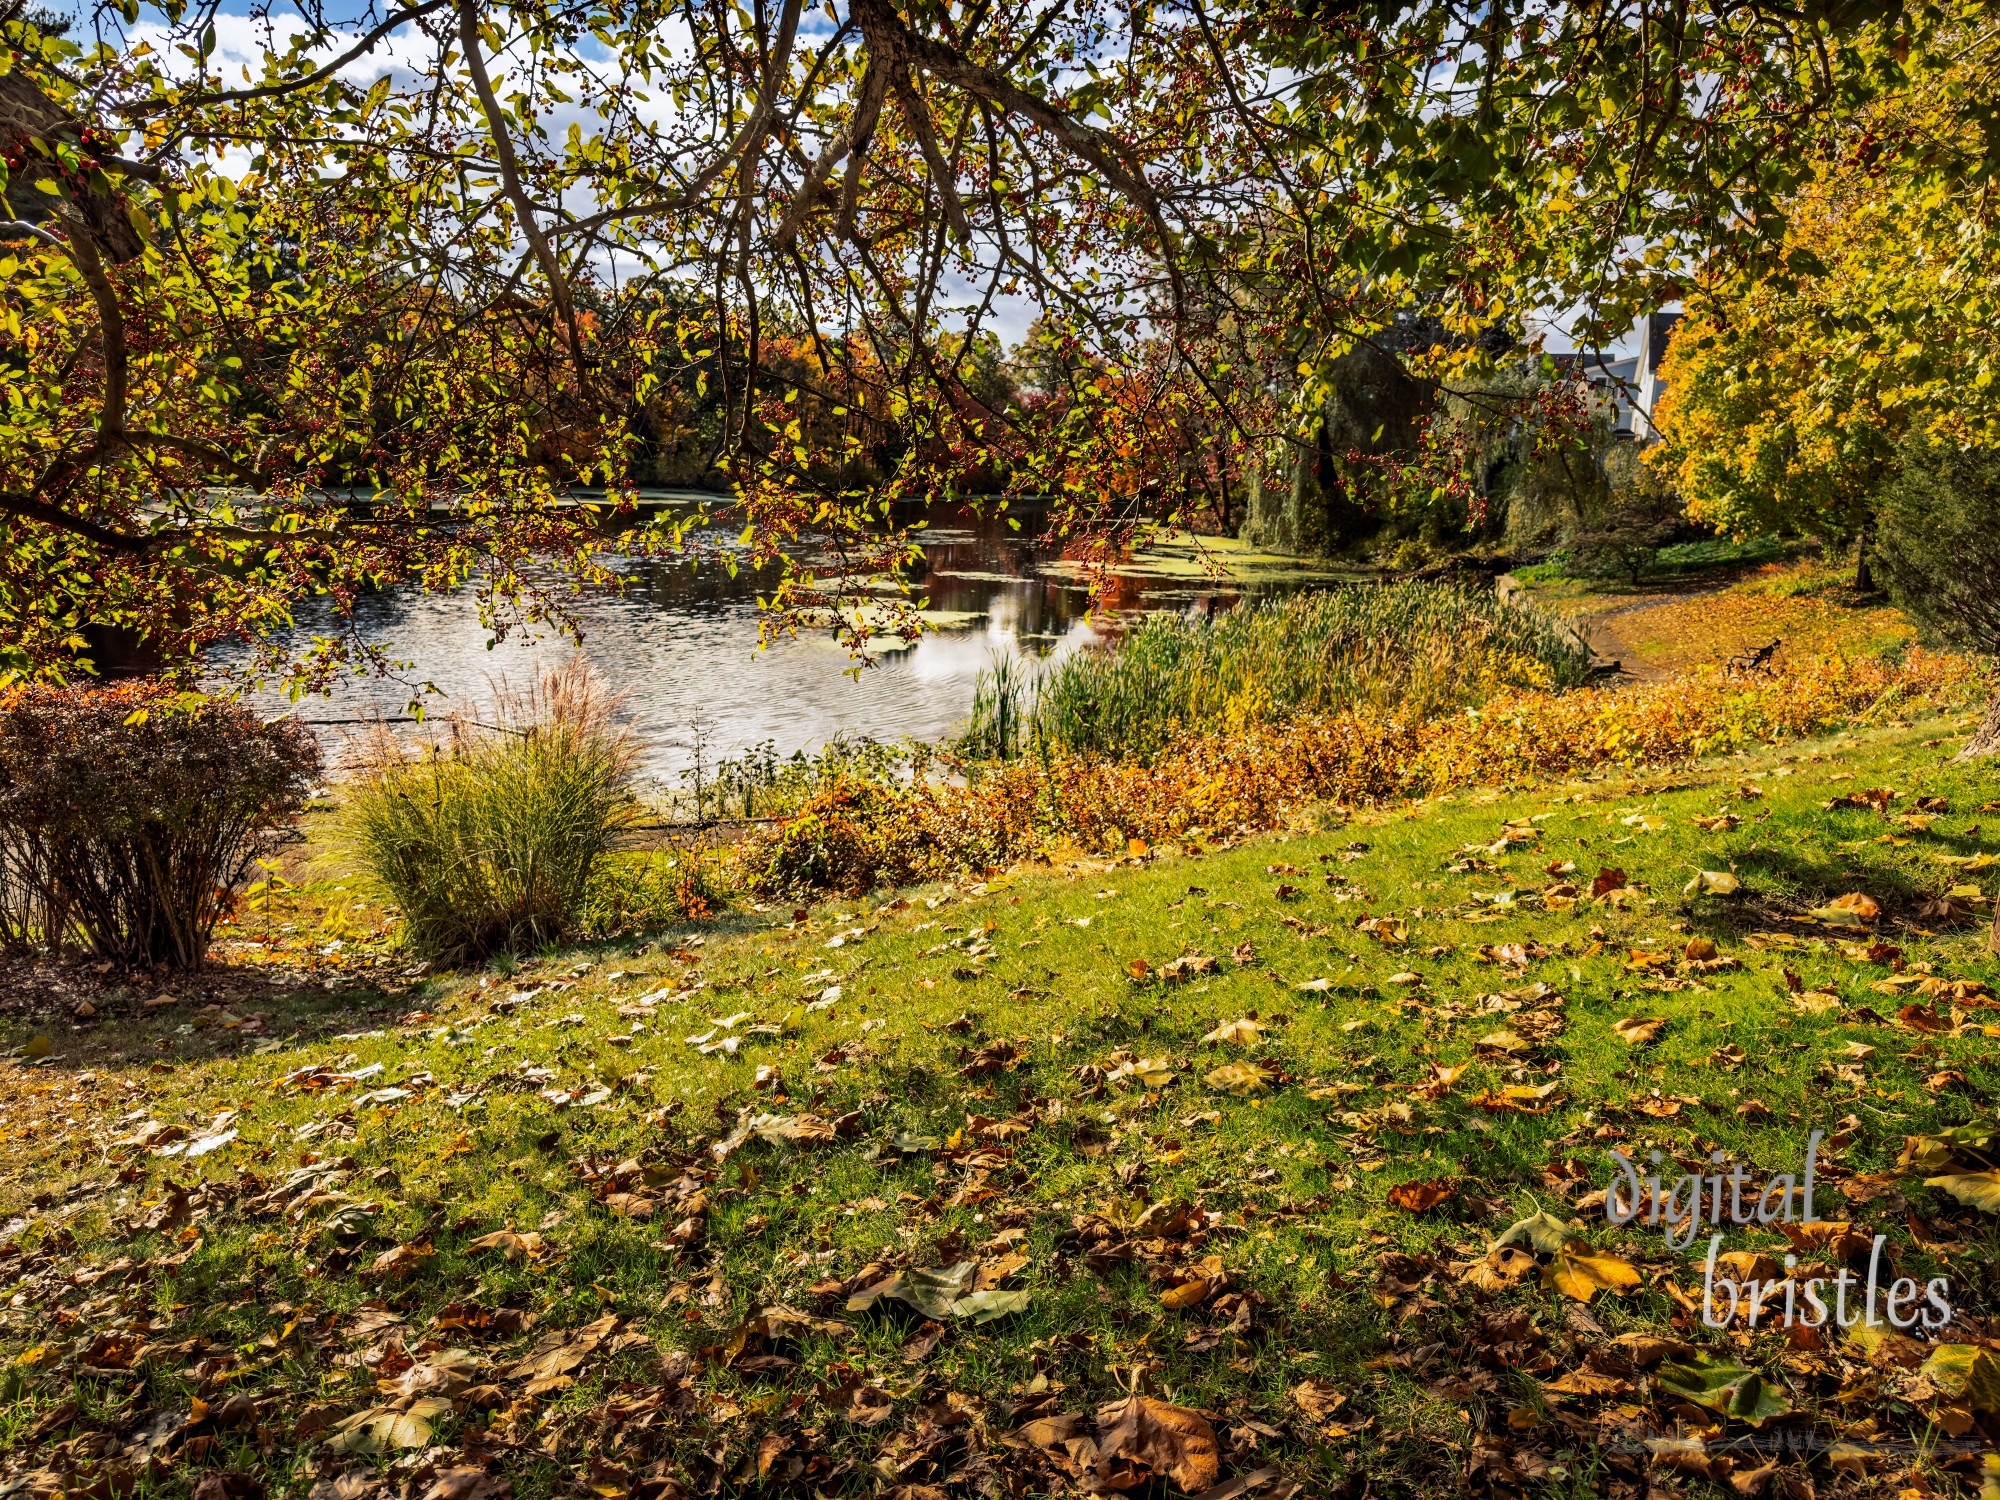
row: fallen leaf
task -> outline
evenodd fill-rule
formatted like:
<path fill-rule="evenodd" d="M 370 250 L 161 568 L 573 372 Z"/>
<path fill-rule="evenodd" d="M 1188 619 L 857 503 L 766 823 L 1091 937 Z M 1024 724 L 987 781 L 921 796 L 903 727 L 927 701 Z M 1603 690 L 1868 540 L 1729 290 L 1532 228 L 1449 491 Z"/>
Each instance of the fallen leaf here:
<path fill-rule="evenodd" d="M 1763 1379 L 1756 1371 L 1701 1353 L 1685 1363 L 1663 1362 L 1654 1375 L 1661 1389 L 1692 1403 L 1757 1426 L 1790 1410 L 1790 1402 L 1781 1390 Z"/>
<path fill-rule="evenodd" d="M 501 1230 L 489 1234 L 471 1242 L 466 1248 L 472 1252 L 497 1250 L 507 1259 L 512 1260 L 521 1257 L 534 1258 L 542 1252 L 541 1234 L 533 1232 L 520 1233 L 510 1230 Z"/>
<path fill-rule="evenodd" d="M 1249 1063 L 1233 1063 L 1221 1066 L 1205 1075 L 1204 1081 L 1210 1087 L 1237 1097 L 1251 1097 L 1268 1091 L 1279 1075 L 1275 1070 L 1261 1064 Z"/>
<path fill-rule="evenodd" d="M 563 1388 L 573 1383 L 572 1372 L 586 1360 L 616 1328 L 619 1320 L 616 1314 L 607 1314 L 594 1322 L 573 1330 L 551 1332 L 543 1336 L 527 1354 L 500 1369 L 497 1373 L 500 1379 L 510 1382 L 526 1382 L 523 1393 L 532 1396 Z"/>
<path fill-rule="evenodd" d="M 1454 1196 L 1458 1190 L 1458 1181 L 1449 1177 L 1425 1181 L 1415 1181 L 1400 1183 L 1390 1188 L 1387 1196 L 1390 1205 L 1411 1213 L 1427 1212 Z"/>
<path fill-rule="evenodd" d="M 1221 1024 L 1203 1036 L 1202 1041 L 1208 1044 L 1231 1044 L 1249 1047 L 1258 1045 L 1266 1028 L 1263 1024 L 1253 1019 L 1246 1018 Z"/>
<path fill-rule="evenodd" d="M 1291 1398 L 1305 1416 L 1314 1423 L 1325 1424 L 1346 1401 L 1346 1395 L 1333 1381 L 1318 1377 L 1312 1377 L 1302 1381 L 1291 1389 Z"/>
<path fill-rule="evenodd" d="M 1357 929 L 1367 934 L 1376 941 L 1389 945 L 1400 945 L 1406 943 L 1408 938 L 1408 923 L 1402 918 L 1385 916 L 1362 919 L 1356 923 Z"/>
<path fill-rule="evenodd" d="M 487 1473 L 483 1468 L 456 1467 L 438 1471 L 422 1500 L 503 1500 L 512 1493 L 510 1480 Z"/>
<path fill-rule="evenodd" d="M 1939 1391 L 1964 1400 L 1973 1410 L 1991 1413 L 2000 1412 L 2000 1356 L 1980 1345 L 1944 1344 L 1934 1350 L 1921 1367 L 1920 1373 Z"/>
<path fill-rule="evenodd" d="M 1923 1185 L 1941 1189 L 1967 1205 L 1987 1213 L 2000 1213 L 2000 1171 L 1989 1170 L 1970 1173 L 1949 1174 L 1926 1178 Z"/>
<path fill-rule="evenodd" d="M 1683 888 L 1683 895 L 1711 894 L 1716 895 L 1739 894 L 1742 884 L 1735 874 L 1722 871 L 1698 870 L 1696 874 Z"/>
<path fill-rule="evenodd" d="M 1629 1045 L 1640 1046 L 1652 1043 L 1660 1036 L 1666 1023 L 1663 1017 L 1627 1017 L 1613 1023 L 1612 1031 Z"/>
<path fill-rule="evenodd" d="M 885 1299 L 900 1301 L 932 1318 L 941 1320 L 953 1313 L 955 1303 L 964 1297 L 977 1272 L 978 1262 L 966 1260 L 944 1268 L 910 1268 L 894 1272 L 887 1278 L 850 1296 L 845 1307 L 850 1312 L 867 1311 Z"/>
<path fill-rule="evenodd" d="M 1822 907 L 1813 909 L 1811 915 L 1825 924 L 1855 927 L 1866 927 L 1878 917 L 1880 908 L 1874 898 L 1862 893 L 1848 893 Z"/>
<path fill-rule="evenodd" d="M 1556 1253 L 1578 1237 L 1578 1231 L 1568 1223 L 1544 1210 L 1514 1223 L 1494 1241 L 1494 1248 L 1524 1243 L 1543 1253 Z"/>
<path fill-rule="evenodd" d="M 343 1420 L 332 1428 L 327 1444 L 328 1450 L 336 1454 L 379 1453 L 390 1448 L 420 1448 L 428 1445 L 433 1433 L 435 1420 L 452 1411 L 452 1403 L 442 1398 L 425 1397 L 392 1406 L 370 1408 Z"/>
<path fill-rule="evenodd" d="M 1596 1251 L 1580 1239 L 1572 1239 L 1559 1248 L 1544 1274 L 1545 1283 L 1576 1301 L 1587 1303 L 1601 1291 L 1615 1291 L 1639 1285 L 1642 1279 L 1638 1270 L 1629 1262 L 1609 1252 Z"/>
<path fill-rule="evenodd" d="M 988 1289 L 973 1292 L 952 1302 L 949 1309 L 951 1316 L 968 1321 L 977 1327 L 1028 1310 L 1034 1295 L 1028 1290 L 1011 1291 Z"/>
<path fill-rule="evenodd" d="M 1219 1449 L 1211 1424 L 1197 1412 L 1135 1394 L 1123 1402 L 1107 1404 L 1097 1412 L 1099 1428 L 1097 1478 L 1119 1490 L 1137 1486 L 1120 1482 L 1134 1470 L 1166 1477 L 1183 1490 L 1194 1495 L 1215 1485 L 1219 1475 Z"/>

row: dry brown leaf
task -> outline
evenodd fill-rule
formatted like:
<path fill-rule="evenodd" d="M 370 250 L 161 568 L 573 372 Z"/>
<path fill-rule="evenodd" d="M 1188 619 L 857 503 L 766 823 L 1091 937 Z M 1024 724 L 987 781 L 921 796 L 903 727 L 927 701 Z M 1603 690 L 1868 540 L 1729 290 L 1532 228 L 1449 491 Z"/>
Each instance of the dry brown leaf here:
<path fill-rule="evenodd" d="M 618 1315 L 608 1314 L 579 1329 L 548 1333 L 523 1357 L 496 1372 L 502 1380 L 525 1381 L 525 1394 L 537 1395 L 573 1384 L 572 1372 L 583 1363 L 617 1327 Z"/>
<path fill-rule="evenodd" d="M 1319 1377 L 1310 1377 L 1295 1385 L 1290 1393 L 1294 1402 L 1309 1420 L 1321 1424 L 1327 1422 L 1346 1401 L 1346 1394 L 1333 1381 Z"/>
<path fill-rule="evenodd" d="M 1100 1407 L 1097 1478 L 1117 1489 L 1132 1488 L 1133 1471 L 1164 1476 L 1185 1492 L 1198 1493 L 1214 1485 L 1219 1477 L 1219 1448 L 1211 1424 L 1197 1412 L 1136 1394 L 1121 1402 Z"/>
<path fill-rule="evenodd" d="M 1387 1196 L 1390 1204 L 1407 1212 L 1416 1213 L 1427 1212 L 1453 1197 L 1458 1192 L 1458 1181 L 1453 1178 L 1440 1178 L 1426 1181 L 1415 1181 L 1400 1183 L 1390 1188 Z"/>
<path fill-rule="evenodd" d="M 1667 1023 L 1663 1017 L 1626 1017 L 1613 1023 L 1612 1031 L 1629 1045 L 1638 1046 L 1647 1045 L 1658 1039 Z"/>
<path fill-rule="evenodd" d="M 532 1259 L 541 1253 L 542 1243 L 539 1233 L 520 1233 L 510 1230 L 500 1230 L 473 1241 L 465 1248 L 471 1252 L 496 1250 L 509 1260 L 524 1257 Z"/>

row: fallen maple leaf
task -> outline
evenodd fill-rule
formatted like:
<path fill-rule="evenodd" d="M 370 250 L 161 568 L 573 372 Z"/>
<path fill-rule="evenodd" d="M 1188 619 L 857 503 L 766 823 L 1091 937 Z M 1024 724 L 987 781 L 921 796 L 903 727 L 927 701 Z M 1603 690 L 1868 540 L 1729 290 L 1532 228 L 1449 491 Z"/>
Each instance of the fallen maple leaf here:
<path fill-rule="evenodd" d="M 510 1260 L 522 1257 L 533 1258 L 541 1254 L 542 1244 L 540 1233 L 520 1233 L 510 1230 L 499 1230 L 473 1241 L 466 1248 L 471 1252 L 497 1250 Z"/>
<path fill-rule="evenodd" d="M 1293 1401 L 1310 1421 L 1325 1424 L 1346 1401 L 1346 1395 L 1333 1381 L 1319 1377 L 1310 1377 L 1295 1385 L 1290 1392 Z"/>
<path fill-rule="evenodd" d="M 1600 869 L 1599 874 L 1593 879 L 1591 887 L 1591 898 L 1601 899 L 1613 891 L 1625 888 L 1627 884 L 1626 872 L 1621 868 L 1609 867 Z"/>
<path fill-rule="evenodd" d="M 496 1372 L 502 1380 L 525 1381 L 525 1394 L 532 1396 L 563 1388 L 573 1383 L 572 1372 L 582 1364 L 616 1328 L 619 1320 L 616 1314 L 607 1315 L 576 1330 L 552 1332 L 545 1335 L 526 1355 Z"/>
<path fill-rule="evenodd" d="M 1217 1068 L 1206 1074 L 1204 1080 L 1209 1087 L 1239 1097 L 1250 1097 L 1267 1091 L 1280 1075 L 1273 1069 L 1261 1064 L 1249 1063 L 1230 1063 Z"/>
<path fill-rule="evenodd" d="M 1979 1172 L 1951 1174 L 1926 1178 L 1923 1185 L 1941 1189 L 1967 1205 L 1987 1213 L 2000 1213 L 2000 1171 L 1987 1170 Z"/>
<path fill-rule="evenodd" d="M 976 1275 L 978 1262 L 966 1259 L 949 1267 L 932 1269 L 912 1268 L 896 1271 L 883 1280 L 856 1292 L 847 1300 L 846 1309 L 851 1312 L 870 1310 L 885 1298 L 900 1301 L 934 1319 L 942 1319 L 952 1313 L 955 1303 L 964 1298 Z"/>
<path fill-rule="evenodd" d="M 1097 1478 L 1115 1489 L 1135 1488 L 1120 1471 L 1121 1467 L 1166 1477 L 1184 1491 L 1195 1495 L 1215 1485 L 1219 1475 L 1219 1448 L 1211 1424 L 1197 1412 L 1135 1394 L 1123 1402 L 1106 1404 L 1097 1414 L 1099 1428 Z"/>
<path fill-rule="evenodd" d="M 1612 1031 L 1629 1045 L 1637 1046 L 1650 1044 L 1660 1036 L 1666 1024 L 1665 1017 L 1627 1017 L 1613 1023 Z"/>

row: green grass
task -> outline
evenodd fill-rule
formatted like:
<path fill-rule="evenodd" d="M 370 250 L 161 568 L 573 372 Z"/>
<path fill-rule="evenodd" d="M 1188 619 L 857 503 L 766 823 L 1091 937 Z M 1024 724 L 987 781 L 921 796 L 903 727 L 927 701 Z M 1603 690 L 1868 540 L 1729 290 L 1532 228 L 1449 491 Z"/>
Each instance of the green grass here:
<path fill-rule="evenodd" d="M 569 1492 L 598 1464 L 733 1489 L 764 1450 L 798 1493 L 867 1494 L 903 1483 L 956 1487 L 963 1464 L 1048 1493 L 1053 1461 L 998 1442 L 1024 1411 L 1088 1412 L 1130 1383 L 1215 1416 L 1228 1474 L 1276 1463 L 1315 1493 L 1452 1493 L 1483 1442 L 1537 1468 L 1549 1493 L 1598 1493 L 1644 1466 L 1609 1437 L 1672 1431 L 1672 1402 L 1635 1383 L 1610 1397 L 1552 1397 L 1542 1386 L 1623 1331 L 1669 1333 L 1767 1370 L 1827 1441 L 1869 1415 L 1885 1435 L 1924 1431 L 1923 1407 L 1838 1404 L 1854 1349 L 1807 1357 L 1774 1332 L 1716 1336 L 1677 1314 L 1665 1281 L 1699 1288 L 1697 1258 L 1583 1214 L 1590 1237 L 1647 1270 L 1647 1286 L 1575 1309 L 1532 1283 L 1487 1297 L 1456 1272 L 1513 1220 L 1570 1204 L 1565 1164 L 1604 1187 L 1608 1147 L 1791 1167 L 1810 1127 L 1848 1135 L 1822 1180 L 1823 1200 L 1887 1233 L 1909 1275 L 1949 1274 L 1962 1313 L 1994 1314 L 1995 1223 L 1892 1171 L 1904 1138 L 1992 1112 L 2000 1071 L 1977 1007 L 1957 1034 L 1928 1037 L 1853 1017 L 1906 1004 L 1869 989 L 1891 969 L 1842 952 L 1837 932 L 1795 919 L 1852 889 L 1881 900 L 1880 934 L 1941 977 L 2000 980 L 1978 924 L 1941 929 L 1917 907 L 1946 885 L 1996 880 L 1941 861 L 2000 849 L 1992 769 L 1947 765 L 1938 723 L 1817 742 L 1655 779 L 1474 793 L 1242 843 L 824 905 L 807 914 L 746 911 L 650 942 L 564 951 L 499 972 L 412 978 L 394 993 L 309 991 L 277 1007 L 265 1043 L 125 1015 L 57 1036 L 54 1060 L 12 1072 L 0 1214 L 15 1216 L 0 1344 L 13 1364 L 0 1447 L 16 1470 L 47 1464 L 53 1442 L 241 1391 L 270 1405 L 193 1457 L 171 1458 L 146 1493 L 178 1497 L 206 1466 L 241 1466 L 287 1494 L 352 1464 L 293 1434 L 303 1413 L 364 1409 L 403 1358 L 353 1329 L 371 1298 L 387 1302 L 411 1351 L 469 1348 L 498 1392 L 440 1418 L 431 1463 L 488 1462 L 527 1500 Z M 918 1317 L 848 1312 L 811 1289 L 879 1262 L 930 1267 L 1013 1252 L 1028 1311 L 982 1327 L 947 1318 L 932 1349 Z M 616 1313 L 651 1342 L 593 1352 L 568 1387 L 530 1398 L 504 1367 L 545 1335 Z M 1515 1064 L 1479 1052 L 1478 1039 L 1522 1020 L 1489 997 L 1541 981 L 1563 997 L 1561 1029 Z M 112 1145 L 140 1114 L 201 1134 L 221 1109 L 241 1110 L 236 1140 L 194 1162 Z M 1553 911 L 1491 897 L 1548 886 L 1559 863 L 1626 871 L 1631 898 Z M 797 1149 L 755 1138 L 718 1165 L 714 1149 L 749 1111 L 852 1119 L 841 1139 Z M 1256 1299 L 1244 1334 L 1211 1304 L 1175 1312 L 1161 1292 L 1207 1255 Z M 352 1163 L 330 1198 L 287 1214 L 245 1209 L 311 1152 Z M 1660 992 L 1627 955 L 1681 950 L 1699 936 L 1742 964 Z M 1873 785 L 1952 802 L 1924 833 L 1824 800 Z M 143 1323 L 154 1355 L 136 1374 L 87 1374 L 80 1350 Z M 120 1230 L 179 1185 L 210 1184 L 189 1235 Z M 448 1302 L 535 1312 L 518 1336 L 427 1329 Z M 1489 1114 L 1469 1104 L 1484 1089 L 1557 1082 L 1548 1114 Z M 1283 1070 L 1277 1087 L 1240 1099 L 1203 1082 L 1216 1066 L 1250 1058 Z M 727 1352 L 746 1317 L 776 1304 L 827 1320 Z M 1216 1215 L 1194 1243 L 1130 1225 L 1148 1202 Z M 1346 1393 L 1336 1437 L 1319 1432 L 1288 1392 L 1313 1377 Z M 891 1410 L 876 1426 L 834 1414 L 838 1389 L 864 1378 Z M 1456 1178 L 1458 1195 L 1424 1214 L 1390 1205 L 1393 1185 Z M 540 1258 L 510 1262 L 469 1247 L 501 1228 L 542 1234 Z M 605 1175 L 659 1203 L 650 1219 L 618 1217 L 592 1191 Z M 1903 1194 L 1926 1231 L 1960 1240 L 1948 1261 L 1917 1245 L 1883 1189 Z M 280 1081 L 313 1064 L 381 1074 L 313 1093 Z M 1255 1052 L 1201 1040 L 1219 1024 L 1254 1016 L 1269 1032 Z M 1735 869 L 1743 895 L 1684 897 L 1693 871 Z M 1791 984 L 1838 993 L 1847 1015 L 1812 1016 L 1785 998 Z M 676 1248 L 685 1195 L 706 1175 L 702 1238 Z M 1665 1018 L 1657 1043 L 1633 1049 L 1611 1027 L 1630 1015 Z M 1168 986 L 1158 971 L 1185 951 L 1216 957 L 1214 971 Z M 1364 915 L 1402 917 L 1407 944 L 1378 944 L 1354 925 Z M 1159 1088 L 1107 1081 L 1123 1059 L 1160 1061 Z M 408 1275 L 368 1271 L 387 1250 L 427 1246 Z M 664 1390 L 669 1414 L 648 1425 L 629 1406 Z M 1726 1248 L 1785 1250 L 1777 1235 L 1743 1231 Z M 82 1274 L 122 1256 L 140 1268 L 98 1281 Z M 1513 969 L 1481 950 L 1533 942 Z M 1026 1127 L 981 1141 L 976 1116 Z M 1712 833 L 1693 821 L 1724 810 L 1742 822 Z M 1469 1071 L 1429 1098 L 1436 1067 Z M 1511 822 L 1540 835 L 1496 849 Z M 741 1042 L 703 1056 L 690 1036 Z"/>
<path fill-rule="evenodd" d="M 1223 732 L 1288 716 L 1364 705 L 1393 706 L 1426 716 L 1481 701 L 1503 687 L 1578 685 L 1588 676 L 1588 653 L 1540 612 L 1512 607 L 1492 594 L 1433 583 L 1388 586 L 1355 585 L 1254 603 L 1205 619 L 1150 615 L 1105 649 L 1078 651 L 1033 669 L 1005 660 L 981 676 L 963 746 L 973 753 L 1004 758 L 1059 749 L 1079 753 L 1151 753 L 1179 735 Z"/>
<path fill-rule="evenodd" d="M 1718 537 L 1660 547 L 1644 570 L 1640 587 L 1701 574 L 1734 574 L 1797 557 L 1806 551 L 1806 544 L 1767 536 L 1738 541 Z M 1541 562 L 1514 569 L 1514 577 L 1527 584 L 1549 584 L 1576 580 L 1631 590 L 1635 586 L 1615 570 L 1603 567 L 1579 570 L 1576 560 L 1568 549 L 1560 549 Z"/>

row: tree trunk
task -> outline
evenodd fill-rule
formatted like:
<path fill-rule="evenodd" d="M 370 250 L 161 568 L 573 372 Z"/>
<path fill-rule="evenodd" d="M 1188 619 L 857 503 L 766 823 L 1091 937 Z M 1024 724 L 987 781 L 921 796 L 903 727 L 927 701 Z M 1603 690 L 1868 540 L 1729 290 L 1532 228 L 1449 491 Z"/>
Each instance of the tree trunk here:
<path fill-rule="evenodd" d="M 1854 587 L 1858 594 L 1867 595 L 1876 593 L 1876 584 L 1870 563 L 1871 537 L 1865 530 L 1857 541 L 1856 564 Z"/>
<path fill-rule="evenodd" d="M 2000 686 L 1997 687 L 1982 722 L 1956 757 L 1956 761 L 1967 761 L 2000 754 Z"/>

